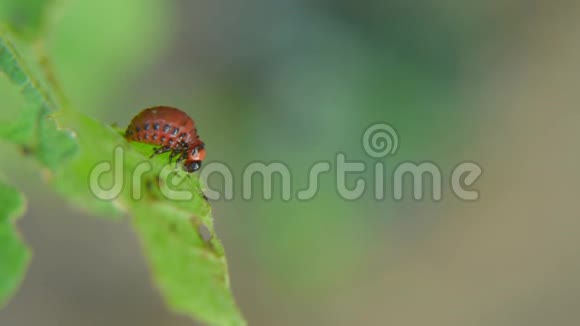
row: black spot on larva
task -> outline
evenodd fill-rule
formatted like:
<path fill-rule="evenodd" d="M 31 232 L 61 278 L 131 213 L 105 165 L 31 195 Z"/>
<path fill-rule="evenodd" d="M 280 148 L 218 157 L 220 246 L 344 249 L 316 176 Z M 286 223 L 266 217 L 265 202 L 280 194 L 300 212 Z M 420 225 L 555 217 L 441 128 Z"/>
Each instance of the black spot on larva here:
<path fill-rule="evenodd" d="M 144 139 L 147 140 L 149 139 L 149 136 L 146 132 L 144 135 Z"/>
<path fill-rule="evenodd" d="M 169 124 L 165 124 L 163 130 L 165 133 L 169 132 L 171 128 L 171 126 Z"/>
<path fill-rule="evenodd" d="M 179 135 L 179 139 L 183 139 L 187 136 L 185 135 L 187 134 L 183 133 Z"/>
<path fill-rule="evenodd" d="M 166 141 L 166 137 L 164 136 L 163 135 L 160 139 L 161 142 L 165 142 Z"/>
<path fill-rule="evenodd" d="M 169 145 L 172 145 L 176 142 L 172 139 L 169 140 Z"/>
<path fill-rule="evenodd" d="M 136 132 L 140 132 L 141 130 L 141 128 L 139 127 L 137 127 L 135 128 Z"/>
<path fill-rule="evenodd" d="M 157 134 L 153 134 L 152 138 L 153 140 L 157 140 L 158 136 Z"/>
<path fill-rule="evenodd" d="M 177 128 L 176 128 L 172 131 L 172 135 L 175 136 L 178 134 L 180 130 Z"/>
<path fill-rule="evenodd" d="M 155 123 L 153 126 L 154 130 L 159 130 L 160 126 L 159 123 Z"/>
<path fill-rule="evenodd" d="M 143 130 L 145 130 L 145 131 L 149 130 L 150 126 L 150 125 L 151 124 L 147 123 L 145 125 L 144 123 Z"/>

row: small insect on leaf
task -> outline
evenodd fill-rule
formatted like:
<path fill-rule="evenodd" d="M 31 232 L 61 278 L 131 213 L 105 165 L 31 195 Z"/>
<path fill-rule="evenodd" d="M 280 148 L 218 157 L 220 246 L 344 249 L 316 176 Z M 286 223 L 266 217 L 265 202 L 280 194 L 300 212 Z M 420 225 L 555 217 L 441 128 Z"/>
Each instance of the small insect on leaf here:
<path fill-rule="evenodd" d="M 170 152 L 170 162 L 175 158 L 177 163 L 183 162 L 184 170 L 188 172 L 195 172 L 201 168 L 201 164 L 205 156 L 205 145 L 200 139 L 195 125 L 195 121 L 184 112 L 176 108 L 165 106 L 158 106 L 143 110 L 137 115 L 132 120 L 125 132 L 125 138 L 129 141 L 141 142 L 161 146 L 152 153 L 151 157 L 168 152 Z"/>

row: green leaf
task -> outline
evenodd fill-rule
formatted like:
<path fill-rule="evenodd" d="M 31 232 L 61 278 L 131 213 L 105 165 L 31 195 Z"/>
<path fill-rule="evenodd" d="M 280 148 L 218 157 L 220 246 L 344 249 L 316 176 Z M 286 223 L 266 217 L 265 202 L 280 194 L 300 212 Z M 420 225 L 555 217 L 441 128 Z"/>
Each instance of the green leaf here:
<path fill-rule="evenodd" d="M 177 311 L 187 314 L 191 313 L 192 307 L 198 307 L 200 319 L 219 325 L 240 325 L 244 324 L 229 291 L 229 282 L 226 263 L 223 248 L 217 239 L 210 220 L 211 216 L 207 213 L 199 215 L 192 215 L 191 210 L 179 209 L 164 203 L 149 206 L 137 205 L 131 210 L 135 213 L 134 224 L 141 236 L 143 245 L 148 253 L 149 260 L 153 268 L 158 285 L 166 295 L 167 302 Z M 203 234 L 205 229 L 208 233 L 205 239 Z"/>
<path fill-rule="evenodd" d="M 30 257 L 30 252 L 23 243 L 14 225 L 16 218 L 22 215 L 25 206 L 23 197 L 13 188 L 1 182 L 0 183 L 0 308 L 4 305 L 9 297 L 14 293 L 24 277 Z"/>
<path fill-rule="evenodd" d="M 50 114 L 56 110 L 56 105 L 49 92 L 42 84 L 41 80 L 32 76 L 32 70 L 22 65 L 22 59 L 12 44 L 0 38 L 0 69 L 20 91 L 26 100 L 24 107 L 11 119 L 3 122 L 3 126 L 0 137 L 14 142 L 25 147 L 38 158 L 41 163 L 53 171 L 57 169 L 64 160 L 76 151 L 76 144 L 69 132 L 58 129 Z"/>
<path fill-rule="evenodd" d="M 28 150 L 46 170 L 50 181 L 61 195 L 80 208 L 105 216 L 117 216 L 121 213 L 128 213 L 139 236 L 157 284 L 168 305 L 176 311 L 211 324 L 220 325 L 245 325 L 231 292 L 224 250 L 215 233 L 211 208 L 204 198 L 198 176 L 188 174 L 177 168 L 171 174 L 183 181 L 170 186 L 173 179 L 160 178 L 161 173 L 166 169 L 167 155 L 150 160 L 151 146 L 139 144 L 129 144 L 118 131 L 71 108 L 62 96 L 58 96 L 58 101 L 53 100 L 53 94 L 62 94 L 56 84 L 43 82 L 52 79 L 46 74 L 39 73 L 19 55 L 5 34 L 0 39 L 0 69 L 24 95 L 27 104 L 14 118 L 14 123 L 0 129 L 22 130 L 21 134 L 13 135 L 5 131 L 0 133 L 4 138 L 17 144 L 27 146 Z M 175 191 L 184 191 L 192 195 L 186 200 L 171 200 L 165 195 L 168 187 Z M 109 188 L 115 189 L 114 185 L 121 185 L 112 198 L 103 198 Z M 135 172 L 143 165 L 150 168 L 141 176 Z M 96 170 L 104 167 L 103 173 L 96 175 Z M 30 50 L 21 45 L 19 51 Z"/>

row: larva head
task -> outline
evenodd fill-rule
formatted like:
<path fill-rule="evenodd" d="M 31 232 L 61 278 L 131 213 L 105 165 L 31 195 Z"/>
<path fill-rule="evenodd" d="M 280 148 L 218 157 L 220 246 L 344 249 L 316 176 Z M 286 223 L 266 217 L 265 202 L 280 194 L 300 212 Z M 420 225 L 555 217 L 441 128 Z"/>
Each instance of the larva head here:
<path fill-rule="evenodd" d="M 194 172 L 200 169 L 206 153 L 205 152 L 204 145 L 202 142 L 200 145 L 196 146 L 189 150 L 188 157 L 184 165 L 185 169 L 189 172 Z"/>
<path fill-rule="evenodd" d="M 192 173 L 200 169 L 201 167 L 201 161 L 186 161 L 184 165 L 184 168 L 186 172 Z"/>

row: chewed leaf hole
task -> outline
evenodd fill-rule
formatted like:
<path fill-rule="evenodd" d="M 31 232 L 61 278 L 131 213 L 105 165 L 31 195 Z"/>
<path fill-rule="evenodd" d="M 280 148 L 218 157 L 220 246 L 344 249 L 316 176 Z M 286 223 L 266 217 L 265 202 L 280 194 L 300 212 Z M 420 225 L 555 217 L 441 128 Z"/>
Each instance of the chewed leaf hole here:
<path fill-rule="evenodd" d="M 208 228 L 203 224 L 199 224 L 197 227 L 198 232 L 200 236 L 203 240 L 205 242 L 209 242 L 212 238 L 212 236 Z"/>

